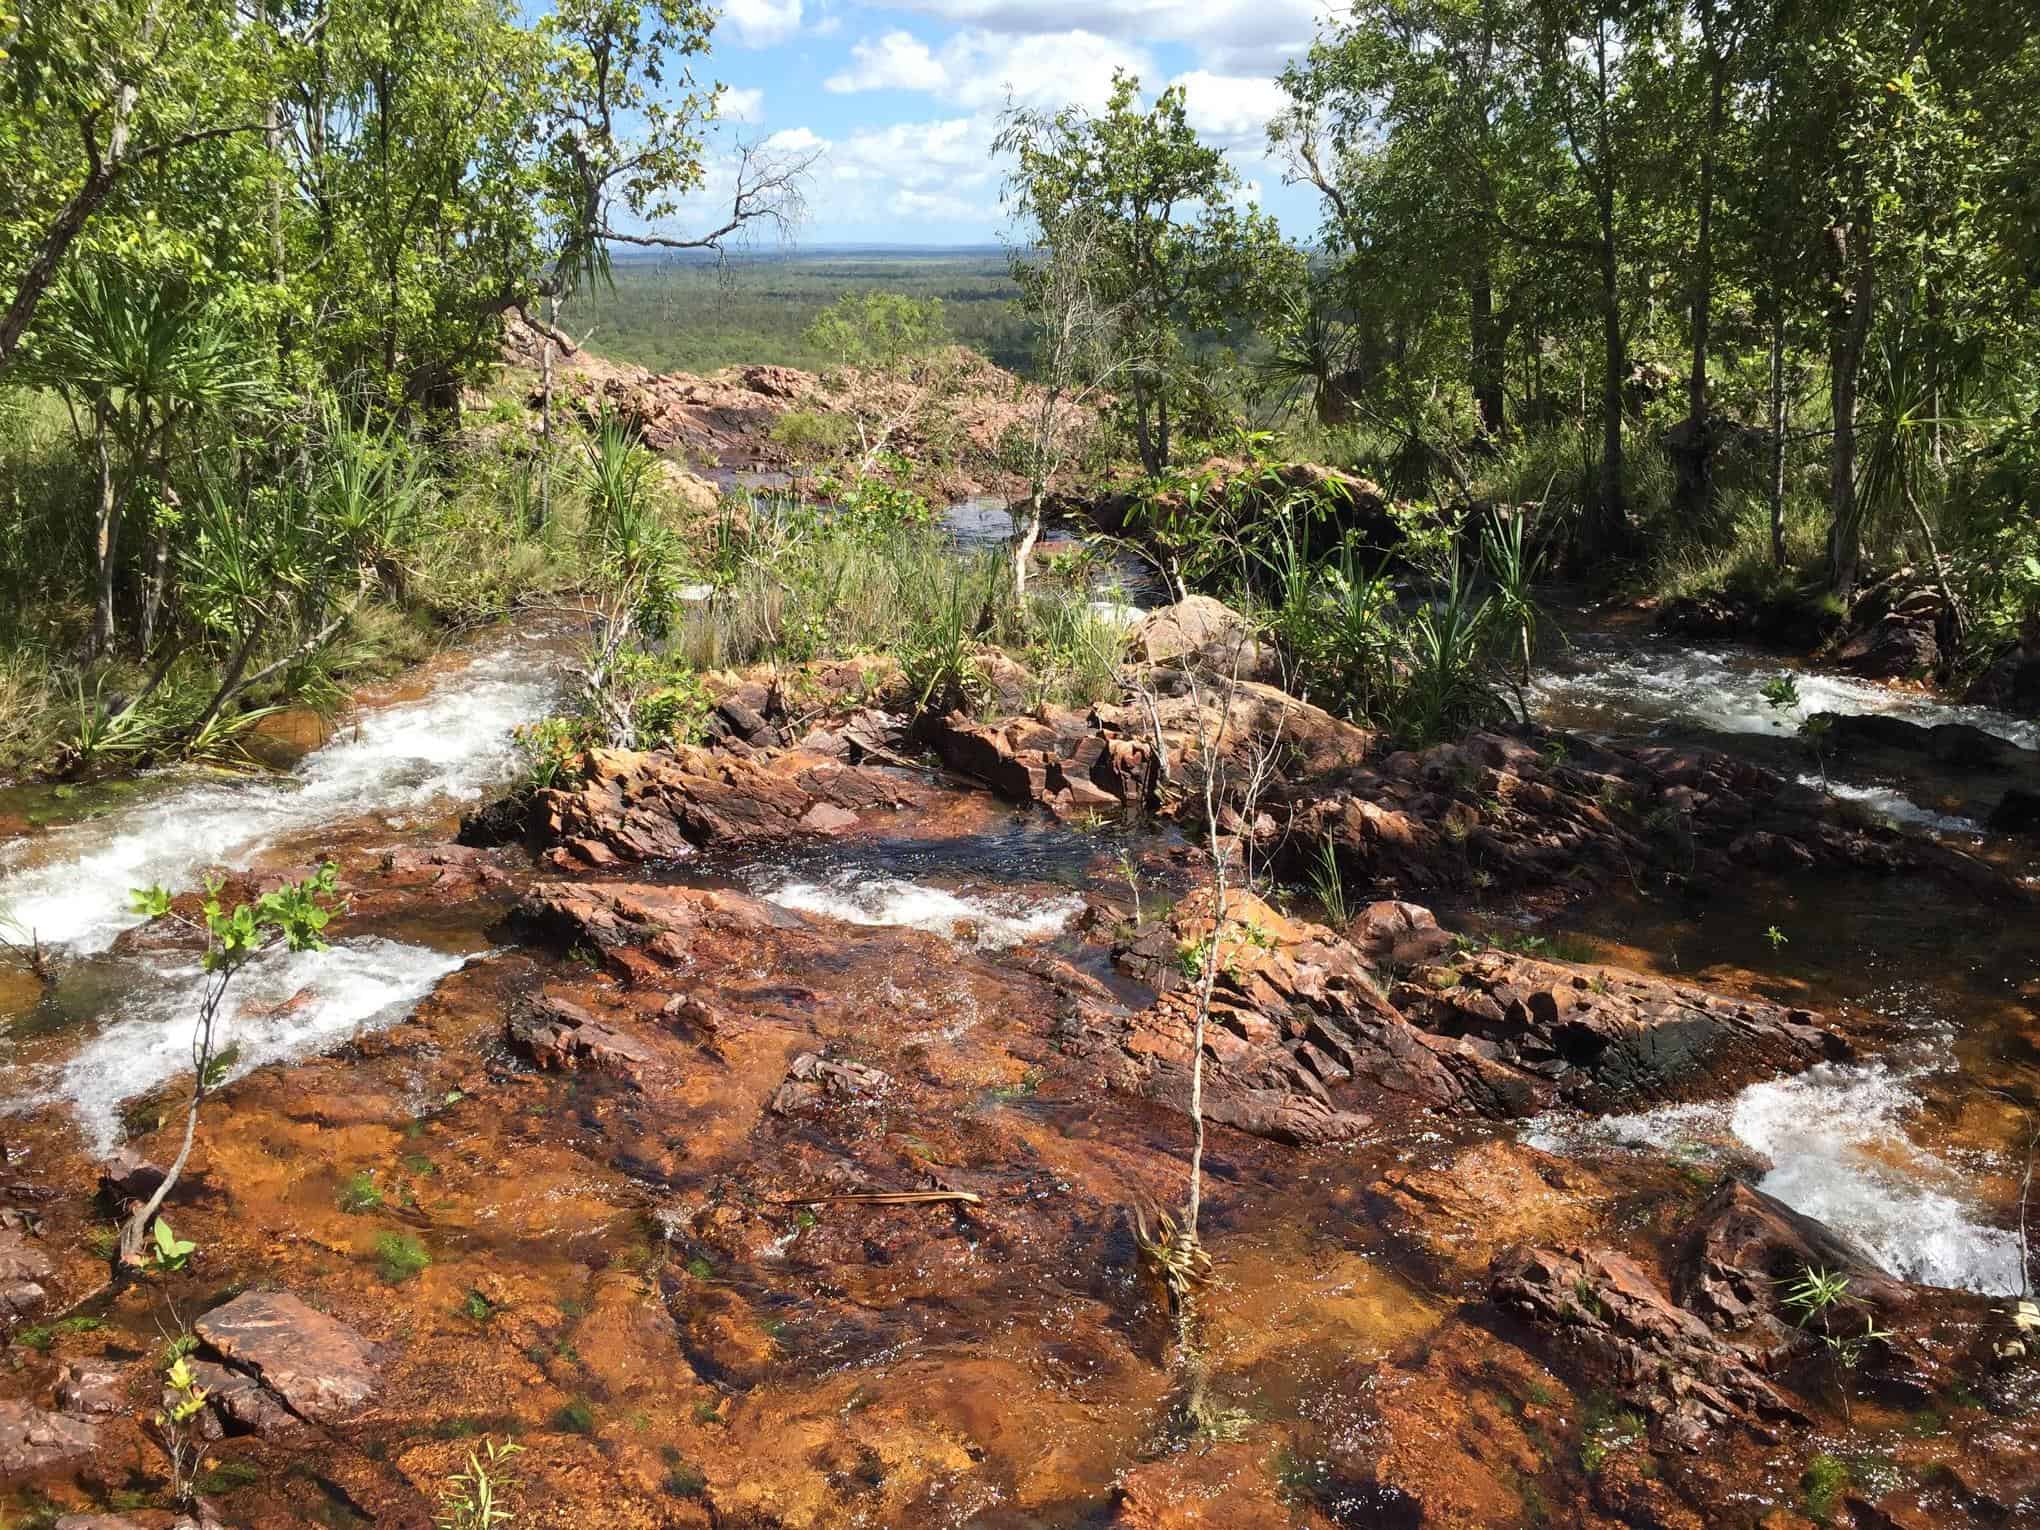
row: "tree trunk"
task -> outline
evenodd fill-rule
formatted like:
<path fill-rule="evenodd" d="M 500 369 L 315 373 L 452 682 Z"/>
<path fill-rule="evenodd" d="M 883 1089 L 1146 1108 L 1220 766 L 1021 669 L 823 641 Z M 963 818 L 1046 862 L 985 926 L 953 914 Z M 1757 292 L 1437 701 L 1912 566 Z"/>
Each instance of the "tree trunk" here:
<path fill-rule="evenodd" d="M 1845 293 L 1831 309 L 1830 395 L 1833 430 L 1830 481 L 1829 573 L 1831 591 L 1845 598 L 1853 592 L 1861 563 L 1861 507 L 1856 496 L 1856 414 L 1860 369 L 1874 303 L 1874 236 L 1867 206 L 1855 225 L 1837 225 L 1827 231 L 1836 288 Z"/>
<path fill-rule="evenodd" d="M 94 405 L 94 441 L 98 478 L 98 509 L 96 533 L 96 597 L 91 649 L 94 658 L 102 657 L 111 650 L 115 628 L 114 595 L 119 533 L 121 528 L 121 501 L 116 493 L 104 406 Z"/>
<path fill-rule="evenodd" d="M 1505 430 L 1505 336 L 1498 325 L 1494 312 L 1491 272 L 1485 262 L 1480 263 L 1469 278 L 1470 380 L 1478 427 L 1483 436 L 1499 441 Z"/>
<path fill-rule="evenodd" d="M 1013 553 L 1013 581 L 1014 601 L 1016 608 L 1024 601 L 1032 551 L 1039 539 L 1042 527 L 1045 485 L 1037 480 L 1032 486 L 1025 506 L 1024 521 L 1016 524 L 1016 537 Z"/>
<path fill-rule="evenodd" d="M 1700 164 L 1690 311 L 1692 353 L 1688 381 L 1688 410 L 1685 438 L 1673 455 L 1677 471 L 1676 502 L 1686 517 L 1702 516 L 1714 508 L 1713 439 L 1708 406 L 1708 367 L 1711 336 L 1712 230 L 1716 152 L 1724 108 L 1724 60 L 1713 51 L 1711 9 L 1703 5 L 1700 16 L 1712 63 L 1708 123 Z"/>
<path fill-rule="evenodd" d="M 1785 435 L 1784 363 L 1785 327 L 1782 302 L 1772 312 L 1769 358 L 1770 429 L 1769 498 L 1771 554 L 1774 568 L 1784 569 L 1786 561 L 1784 525 L 1786 440 Z"/>
<path fill-rule="evenodd" d="M 1612 196 L 1604 194 L 1603 227 L 1601 246 L 1601 305 L 1603 312 L 1604 352 L 1602 410 L 1603 437 L 1597 501 L 1588 539 L 1590 550 L 1599 553 L 1623 552 L 1629 541 L 1624 485 L 1623 424 L 1623 386 L 1627 369 L 1625 341 L 1621 324 L 1618 265 L 1612 227 Z"/>

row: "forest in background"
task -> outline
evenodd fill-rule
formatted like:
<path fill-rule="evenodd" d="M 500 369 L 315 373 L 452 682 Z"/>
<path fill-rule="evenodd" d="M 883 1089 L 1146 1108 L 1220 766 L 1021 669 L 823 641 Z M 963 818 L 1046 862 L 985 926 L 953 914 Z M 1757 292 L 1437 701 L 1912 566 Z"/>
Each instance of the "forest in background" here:
<path fill-rule="evenodd" d="M 596 355 L 661 371 L 709 372 L 728 366 L 771 363 L 821 372 L 837 362 L 809 334 L 816 319 L 846 293 L 877 289 L 922 301 L 940 300 L 947 329 L 954 338 L 1007 369 L 1025 371 L 1031 360 L 1030 322 L 1014 305 L 1018 295 L 1004 252 L 994 249 L 921 250 L 793 249 L 782 251 L 733 251 L 723 262 L 637 257 L 613 261 L 613 285 L 589 288 L 561 307 L 560 324 Z"/>

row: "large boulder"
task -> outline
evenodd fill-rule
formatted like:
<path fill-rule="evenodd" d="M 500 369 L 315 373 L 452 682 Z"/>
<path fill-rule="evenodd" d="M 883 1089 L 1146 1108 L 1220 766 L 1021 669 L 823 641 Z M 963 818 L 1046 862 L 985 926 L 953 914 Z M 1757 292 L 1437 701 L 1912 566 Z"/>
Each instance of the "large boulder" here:
<path fill-rule="evenodd" d="M 328 1424 L 343 1420 L 368 1402 L 379 1387 L 375 1347 L 354 1329 L 287 1292 L 249 1291 L 201 1316 L 194 1325 L 195 1333 L 230 1367 L 258 1379 L 294 1415 L 310 1422 Z"/>

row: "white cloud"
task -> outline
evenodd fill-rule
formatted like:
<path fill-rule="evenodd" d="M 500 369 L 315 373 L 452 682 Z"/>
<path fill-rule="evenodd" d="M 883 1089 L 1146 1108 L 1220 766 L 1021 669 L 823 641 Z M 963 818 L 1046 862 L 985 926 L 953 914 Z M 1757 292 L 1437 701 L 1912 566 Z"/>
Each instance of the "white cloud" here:
<path fill-rule="evenodd" d="M 803 0 L 725 0 L 720 23 L 720 28 L 726 28 L 740 45 L 749 48 L 764 48 L 784 41 L 799 29 L 803 13 Z"/>
<path fill-rule="evenodd" d="M 769 135 L 764 141 L 763 147 L 770 152 L 788 155 L 800 155 L 819 149 L 826 150 L 829 146 L 828 141 L 818 136 L 805 126 L 779 130 Z"/>
<path fill-rule="evenodd" d="M 1082 30 L 1138 44 L 1162 37 L 1195 50 L 1204 66 L 1232 73 L 1273 72 L 1308 46 L 1319 23 L 1340 9 L 1329 0 L 890 0 L 897 7 L 1002 35 L 1025 35 L 1065 30 Z"/>
<path fill-rule="evenodd" d="M 718 116 L 720 120 L 754 125 L 763 119 L 764 92 L 762 88 L 725 87 L 718 102 Z"/>
<path fill-rule="evenodd" d="M 1082 29 L 1015 36 L 970 28 L 954 35 L 936 52 L 907 32 L 897 31 L 853 45 L 851 67 L 827 79 L 826 88 L 837 94 L 889 88 L 925 92 L 971 110 L 996 110 L 1010 103 L 1053 108 L 1072 102 L 1095 109 L 1107 99 L 1114 71 L 1148 72 L 1151 63 L 1143 49 Z"/>
<path fill-rule="evenodd" d="M 1267 124 L 1288 104 L 1288 97 L 1275 80 L 1265 76 L 1222 75 L 1197 69 L 1168 82 L 1184 89 L 1186 119 L 1205 139 L 1229 148 L 1259 152 L 1265 148 Z"/>
<path fill-rule="evenodd" d="M 877 39 L 856 43 L 851 48 L 852 67 L 826 79 L 825 89 L 837 93 L 892 89 L 934 92 L 943 88 L 948 78 L 946 68 L 921 41 L 905 31 L 892 31 Z"/>

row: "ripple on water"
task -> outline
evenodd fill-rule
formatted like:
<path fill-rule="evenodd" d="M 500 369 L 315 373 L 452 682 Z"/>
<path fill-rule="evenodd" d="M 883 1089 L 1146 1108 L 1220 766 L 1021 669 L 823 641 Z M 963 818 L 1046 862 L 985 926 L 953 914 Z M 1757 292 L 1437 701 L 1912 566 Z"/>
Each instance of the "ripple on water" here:
<path fill-rule="evenodd" d="M 1903 1125 L 1919 1103 L 1904 1074 L 1876 1061 L 1866 1065 L 1822 1064 L 1793 1077 L 1752 1085 L 1725 1105 L 1688 1105 L 1584 1121 L 1547 1117 L 1531 1123 L 1524 1140 L 1544 1150 L 1564 1153 L 1609 1144 L 1707 1162 L 1752 1151 L 1771 1163 L 1757 1188 L 1860 1243 L 1886 1270 L 1911 1282 L 2015 1296 L 2023 1285 L 2017 1233 L 1982 1222 L 1965 1180 L 1957 1168 L 1913 1142 Z"/>
<path fill-rule="evenodd" d="M 1059 933 L 1086 906 L 1083 897 L 1068 893 L 1029 893 L 1021 891 L 966 893 L 857 868 L 845 868 L 820 881 L 790 878 L 760 886 L 760 895 L 784 907 L 860 925 L 917 928 L 981 949 L 1003 949 Z"/>
<path fill-rule="evenodd" d="M 400 819 L 434 807 L 474 800 L 515 771 L 514 726 L 544 713 L 557 687 L 549 666 L 519 641 L 443 675 L 431 693 L 415 701 L 368 710 L 286 776 L 226 782 L 211 780 L 175 787 L 120 813 L 0 850 L 0 906 L 44 943 L 87 953 L 106 949 L 120 933 L 142 921 L 127 905 L 130 888 L 158 883 L 174 890 L 192 887 L 203 868 L 238 862 L 289 835 L 369 813 Z"/>

